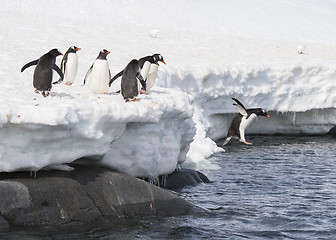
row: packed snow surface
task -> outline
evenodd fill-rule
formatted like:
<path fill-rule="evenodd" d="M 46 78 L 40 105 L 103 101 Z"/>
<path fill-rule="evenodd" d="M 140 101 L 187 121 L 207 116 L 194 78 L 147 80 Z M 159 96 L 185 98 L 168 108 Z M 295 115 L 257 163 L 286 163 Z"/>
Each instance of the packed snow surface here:
<path fill-rule="evenodd" d="M 0 15 L 0 171 L 38 170 L 47 167 L 56 168 L 85 156 L 87 164 L 100 164 L 134 176 L 154 178 L 172 172 L 181 163 L 200 169 L 216 167 L 204 159 L 221 150 L 213 141 L 225 137 L 231 120 L 237 112 L 232 103 L 231 97 L 237 98 L 248 107 L 261 107 L 268 111 L 271 119 L 259 118 L 246 132 L 268 134 L 279 133 L 298 134 L 325 133 L 336 124 L 336 27 L 336 1 L 299 0 L 283 1 L 249 0 L 223 1 L 219 0 L 199 1 L 164 1 L 144 0 L 136 1 L 78 0 L 72 1 L 13 0 L 1 2 Z M 82 87 L 85 74 L 102 49 L 109 50 L 108 60 L 112 76 L 124 68 L 130 60 L 157 53 L 162 54 L 167 64 L 159 67 L 157 80 L 149 95 L 142 95 L 139 102 L 125 103 L 120 95 L 115 93 L 120 87 L 120 80 L 113 83 L 107 95 L 90 93 L 90 80 Z M 36 59 L 54 47 L 64 52 L 72 45 L 79 47 L 77 76 L 72 86 L 54 85 L 48 98 L 34 93 L 32 82 L 33 66 L 20 73 L 20 69 L 25 63 Z M 58 75 L 54 72 L 54 82 Z M 57 57 L 58 65 L 61 57 Z"/>

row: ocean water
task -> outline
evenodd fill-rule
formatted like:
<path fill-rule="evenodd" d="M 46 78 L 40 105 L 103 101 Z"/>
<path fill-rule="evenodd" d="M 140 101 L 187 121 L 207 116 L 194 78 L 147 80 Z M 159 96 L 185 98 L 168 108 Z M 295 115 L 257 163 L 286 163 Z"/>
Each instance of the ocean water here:
<path fill-rule="evenodd" d="M 307 136 L 303 137 L 287 136 L 248 136 L 247 140 L 255 144 L 250 147 L 236 141 L 231 141 L 225 148 L 226 152 L 213 156 L 210 160 L 221 166 L 220 170 L 202 171 L 214 182 L 180 189 L 177 194 L 208 211 L 203 214 L 161 218 L 161 217 L 118 219 L 107 222 L 67 229 L 39 228 L 13 228 L 0 233 L 0 239 L 130 239 L 336 239 L 336 138 L 320 136 Z"/>

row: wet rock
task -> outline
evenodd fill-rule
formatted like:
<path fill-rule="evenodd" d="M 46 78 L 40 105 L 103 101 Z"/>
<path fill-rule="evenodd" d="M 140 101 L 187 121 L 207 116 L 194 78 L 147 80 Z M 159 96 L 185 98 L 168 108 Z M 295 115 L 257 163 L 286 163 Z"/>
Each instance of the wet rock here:
<path fill-rule="evenodd" d="M 160 177 L 159 186 L 165 188 L 169 189 L 174 190 L 180 189 L 186 186 L 193 186 L 199 183 L 210 183 L 211 181 L 202 173 L 198 171 L 190 169 L 180 169 L 182 170 L 177 170 L 171 174 L 166 178 Z"/>
<path fill-rule="evenodd" d="M 76 165 L 75 170 L 71 172 L 51 171 L 38 171 L 36 179 L 30 177 L 29 173 L 24 172 L 18 173 L 0 173 L 0 224 L 5 221 L 12 225 L 46 225 L 65 226 L 78 225 L 91 222 L 98 219 L 109 219 L 133 216 L 145 216 L 149 215 L 170 216 L 189 214 L 200 210 L 199 208 L 179 197 L 144 181 L 130 176 L 102 168 Z"/>
<path fill-rule="evenodd" d="M 5 219 L 0 216 L 0 231 L 5 229 L 9 228 L 9 224 L 8 223 Z"/>

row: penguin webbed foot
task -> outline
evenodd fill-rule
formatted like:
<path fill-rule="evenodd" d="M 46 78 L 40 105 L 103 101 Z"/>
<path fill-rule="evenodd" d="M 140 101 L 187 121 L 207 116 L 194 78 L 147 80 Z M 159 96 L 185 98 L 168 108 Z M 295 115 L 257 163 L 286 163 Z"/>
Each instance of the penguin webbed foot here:
<path fill-rule="evenodd" d="M 243 141 L 244 144 L 248 145 L 252 145 L 254 144 L 246 141 Z"/>
<path fill-rule="evenodd" d="M 49 94 L 49 92 L 42 91 L 42 93 L 43 97 L 47 97 Z"/>
<path fill-rule="evenodd" d="M 35 90 L 35 94 L 36 93 L 44 95 L 42 96 L 46 98 L 48 95 L 49 97 L 50 92 L 49 91 L 45 91 L 43 90 L 41 94 L 39 90 Z"/>
<path fill-rule="evenodd" d="M 126 98 L 125 101 L 126 102 L 136 102 L 141 100 L 135 97 L 131 99 L 130 98 Z"/>
<path fill-rule="evenodd" d="M 149 93 L 148 93 L 144 90 L 140 90 L 140 94 L 149 95 Z"/>

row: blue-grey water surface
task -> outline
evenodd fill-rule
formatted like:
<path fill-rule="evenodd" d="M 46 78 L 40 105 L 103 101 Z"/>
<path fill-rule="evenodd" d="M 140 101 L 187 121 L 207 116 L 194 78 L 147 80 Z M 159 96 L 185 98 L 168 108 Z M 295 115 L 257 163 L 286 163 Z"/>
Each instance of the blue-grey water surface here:
<path fill-rule="evenodd" d="M 202 184 L 192 187 L 186 187 L 177 193 L 197 205 L 210 210 L 207 214 L 163 218 L 159 217 L 122 219 L 101 224 L 96 224 L 69 229 L 38 228 L 32 229 L 12 228 L 8 231 L 0 232 L 0 239 L 128 239 L 336 239 L 336 138 L 317 136 L 296 137 L 291 136 L 248 136 L 248 141 L 255 143 L 250 147 L 236 141 L 231 141 L 225 148 L 226 152 L 212 157 L 211 161 L 221 166 L 220 170 L 202 171 L 214 182 L 209 184 Z"/>

